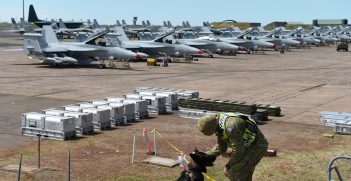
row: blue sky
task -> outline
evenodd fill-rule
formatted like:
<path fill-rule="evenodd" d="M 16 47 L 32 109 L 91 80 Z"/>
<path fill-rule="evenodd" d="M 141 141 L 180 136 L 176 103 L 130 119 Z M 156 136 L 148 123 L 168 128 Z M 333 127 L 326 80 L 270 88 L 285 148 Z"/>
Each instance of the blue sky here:
<path fill-rule="evenodd" d="M 116 19 L 125 19 L 130 25 L 132 22 L 132 17 L 137 16 L 141 20 L 149 19 L 152 24 L 161 24 L 163 20 L 169 20 L 174 24 L 181 24 L 182 21 L 187 20 L 193 25 L 200 25 L 204 21 L 222 21 L 228 19 L 249 22 L 260 22 L 264 25 L 273 21 L 289 21 L 311 23 L 313 19 L 336 19 L 342 18 L 351 19 L 351 0 L 292 0 L 288 1 L 268 0 L 253 0 L 249 1 L 227 0 L 177 0 L 173 1 L 165 0 L 133 0 L 135 1 L 108 0 L 25 0 L 25 16 L 27 17 L 29 4 L 33 4 L 37 12 L 39 18 L 48 20 L 61 18 L 67 20 L 86 21 L 86 19 L 97 19 L 100 24 L 114 24 Z M 7 21 L 9 22 L 11 17 L 18 19 L 22 16 L 22 0 L 5 0 L 1 2 L 0 11 L 0 22 Z"/>

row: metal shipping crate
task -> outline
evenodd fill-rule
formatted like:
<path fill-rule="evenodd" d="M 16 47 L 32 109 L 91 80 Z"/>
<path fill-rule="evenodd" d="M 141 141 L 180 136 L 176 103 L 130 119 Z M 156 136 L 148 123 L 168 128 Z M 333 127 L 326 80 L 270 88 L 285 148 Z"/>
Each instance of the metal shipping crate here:
<path fill-rule="evenodd" d="M 48 109 L 42 110 L 42 114 L 50 115 L 59 116 L 63 116 L 64 114 L 64 113 L 68 112 L 68 111 L 52 108 L 50 109 Z"/>
<path fill-rule="evenodd" d="M 156 92 L 156 96 L 166 97 L 166 105 L 167 109 L 172 110 L 176 110 L 178 109 L 178 105 L 177 101 L 178 97 L 178 94 L 174 92 Z"/>
<path fill-rule="evenodd" d="M 143 96 L 142 98 L 143 100 L 147 100 L 149 103 L 148 108 L 148 112 L 151 113 L 155 113 L 161 115 L 166 113 L 166 97 L 154 96 Z"/>
<path fill-rule="evenodd" d="M 124 107 L 121 105 L 122 106 L 105 105 L 100 105 L 96 107 L 99 109 L 109 109 L 110 111 L 110 119 L 112 124 L 116 126 L 119 125 L 123 124 L 124 120 L 124 116 L 123 111 L 124 113 Z"/>
<path fill-rule="evenodd" d="M 75 122 L 74 118 L 70 117 L 54 116 L 50 115 L 46 115 L 38 113 L 32 113 L 34 112 L 30 113 L 27 113 L 23 114 L 21 118 L 22 126 L 22 135 L 29 136 L 40 136 L 45 138 L 59 140 L 63 140 L 70 139 L 76 137 Z"/>
<path fill-rule="evenodd" d="M 63 106 L 62 109 L 66 111 L 77 112 L 82 112 L 84 108 L 76 105 L 66 105 L 68 106 Z"/>
<path fill-rule="evenodd" d="M 148 101 L 144 100 L 125 99 L 123 102 L 124 103 L 131 103 L 135 105 L 135 110 L 136 118 L 140 119 L 144 119 L 148 118 Z"/>
<path fill-rule="evenodd" d="M 105 100 L 109 102 L 117 102 L 122 103 L 125 98 L 117 97 L 106 97 Z"/>
<path fill-rule="evenodd" d="M 75 119 L 75 128 L 77 132 L 83 135 L 88 134 L 92 134 L 94 131 L 93 119 L 93 115 L 92 113 L 74 112 L 67 112 L 63 114 L 63 116 L 70 117 L 74 117 Z"/>
<path fill-rule="evenodd" d="M 105 109 L 89 108 L 85 108 L 81 111 L 87 113 L 92 113 L 93 115 L 93 120 L 94 128 L 102 130 L 104 129 L 111 128 L 110 117 L 110 111 L 109 109 Z"/>
<path fill-rule="evenodd" d="M 135 104 L 127 103 L 123 103 L 123 102 L 121 103 L 113 102 L 108 105 L 115 106 L 123 106 L 124 122 L 125 123 L 129 123 L 134 121 L 135 119 Z"/>

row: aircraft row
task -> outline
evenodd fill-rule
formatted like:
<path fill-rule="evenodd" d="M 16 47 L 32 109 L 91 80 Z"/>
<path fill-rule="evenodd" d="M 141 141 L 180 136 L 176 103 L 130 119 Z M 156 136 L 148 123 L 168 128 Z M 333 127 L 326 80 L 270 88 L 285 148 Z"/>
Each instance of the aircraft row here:
<path fill-rule="evenodd" d="M 189 22 L 183 22 L 183 26 L 173 27 L 170 22 L 166 22 L 160 27 L 152 26 L 150 21 L 143 22 L 142 27 L 130 27 L 123 20 L 122 23 L 116 20 L 116 26 L 112 28 L 102 27 L 95 21 L 92 25 L 88 20 L 88 25 L 84 27 L 78 26 L 72 22 L 68 25 L 60 19 L 58 23 L 52 20 L 50 24 L 46 21 L 39 20 L 32 5 L 31 4 L 28 20 L 42 28 L 30 29 L 26 28 L 26 23 L 22 19 L 20 27 L 12 18 L 13 28 L 19 30 L 19 33 L 24 33 L 24 48 L 30 57 L 39 57 L 44 63 L 48 63 L 53 65 L 64 64 L 88 64 L 94 61 L 99 61 L 102 68 L 105 66 L 104 61 L 122 59 L 122 60 L 139 59 L 150 57 L 156 58 L 161 57 L 188 57 L 193 55 L 206 53 L 211 57 L 215 54 L 221 54 L 226 53 L 233 56 L 239 50 L 244 50 L 248 53 L 260 49 L 285 49 L 291 47 L 297 47 L 314 45 L 318 46 L 333 43 L 340 41 L 351 41 L 350 32 L 350 27 L 327 27 L 323 28 L 315 27 L 305 31 L 302 26 L 290 31 L 282 27 L 276 28 L 271 31 L 267 31 L 260 27 L 249 28 L 243 31 L 235 27 L 230 27 L 222 29 L 215 29 L 206 21 L 202 27 L 192 27 Z M 61 42 L 56 38 L 65 35 L 74 36 L 76 42 Z"/>

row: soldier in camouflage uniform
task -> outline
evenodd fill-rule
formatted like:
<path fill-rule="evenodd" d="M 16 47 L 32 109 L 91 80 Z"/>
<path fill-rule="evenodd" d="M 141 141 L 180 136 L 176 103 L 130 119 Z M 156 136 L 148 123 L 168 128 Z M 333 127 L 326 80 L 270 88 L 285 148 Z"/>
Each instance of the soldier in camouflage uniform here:
<path fill-rule="evenodd" d="M 252 176 L 255 168 L 266 152 L 268 148 L 268 142 L 257 126 L 254 120 L 247 116 L 237 113 L 221 113 L 216 115 L 209 115 L 201 117 L 198 123 L 199 130 L 205 135 L 209 136 L 215 133 L 217 140 L 217 145 L 206 153 L 212 156 L 218 156 L 225 153 L 229 147 L 232 149 L 230 160 L 225 166 L 224 173 L 231 181 L 243 181 L 252 180 Z"/>

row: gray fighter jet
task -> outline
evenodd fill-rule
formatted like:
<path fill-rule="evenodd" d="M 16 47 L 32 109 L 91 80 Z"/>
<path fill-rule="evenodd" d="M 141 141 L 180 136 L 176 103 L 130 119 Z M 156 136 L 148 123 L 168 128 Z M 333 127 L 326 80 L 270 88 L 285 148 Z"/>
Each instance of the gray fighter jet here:
<path fill-rule="evenodd" d="M 119 46 L 124 48 L 130 50 L 137 52 L 144 52 L 152 57 L 169 56 L 176 57 L 183 56 L 187 56 L 195 54 L 200 54 L 204 52 L 200 50 L 183 44 L 175 44 L 165 43 L 165 38 L 171 34 L 171 33 L 166 34 L 156 38 L 156 39 L 148 41 L 133 41 L 129 40 L 122 27 L 115 26 L 114 30 L 115 34 L 108 34 L 105 36 L 106 40 L 108 46 Z"/>
<path fill-rule="evenodd" d="M 14 18 L 11 18 L 11 20 L 12 26 L 10 30 L 2 30 L 2 32 L 7 32 L 20 34 L 22 35 L 27 32 L 41 32 L 41 28 L 37 29 L 33 29 L 30 25 L 25 22 L 23 18 L 20 19 L 20 23 L 18 25 Z"/>
<path fill-rule="evenodd" d="M 105 68 L 104 60 L 113 60 L 120 59 L 124 60 L 145 58 L 149 56 L 142 53 L 135 53 L 131 51 L 121 48 L 117 47 L 104 47 L 103 44 L 97 42 L 102 36 L 108 33 L 108 30 L 94 34 L 90 35 L 86 41 L 81 43 L 63 42 L 59 42 L 56 37 L 53 30 L 50 26 L 43 26 L 42 34 L 32 33 L 24 33 L 24 48 L 30 57 L 34 56 L 40 59 L 45 63 L 50 64 L 55 66 L 61 64 L 88 64 L 94 61 L 101 61 L 100 68 Z M 97 44 L 103 45 L 99 47 Z"/>

